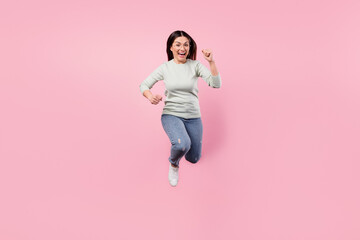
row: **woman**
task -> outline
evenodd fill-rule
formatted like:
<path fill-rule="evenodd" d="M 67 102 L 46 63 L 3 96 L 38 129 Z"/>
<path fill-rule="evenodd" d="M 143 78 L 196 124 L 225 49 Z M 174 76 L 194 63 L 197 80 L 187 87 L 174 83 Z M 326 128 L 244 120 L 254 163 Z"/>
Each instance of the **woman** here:
<path fill-rule="evenodd" d="M 194 40 L 184 31 L 175 31 L 168 37 L 167 44 L 167 49 L 168 61 L 163 63 L 142 82 L 140 86 L 141 93 L 153 104 L 157 104 L 162 100 L 162 96 L 156 94 L 152 94 L 150 90 L 157 81 L 164 80 L 166 101 L 161 117 L 162 125 L 171 142 L 171 151 L 169 159 L 170 163 L 169 168 L 169 181 L 172 186 L 176 186 L 178 182 L 179 160 L 184 156 L 186 160 L 192 163 L 198 162 L 201 156 L 202 137 L 203 131 L 198 96 L 198 90 L 197 83 L 198 77 L 203 78 L 211 88 L 220 88 L 221 84 L 221 79 L 215 64 L 212 51 L 209 49 L 202 50 L 204 57 L 209 63 L 211 72 L 202 64 L 196 60 L 196 56 L 197 46 Z"/>

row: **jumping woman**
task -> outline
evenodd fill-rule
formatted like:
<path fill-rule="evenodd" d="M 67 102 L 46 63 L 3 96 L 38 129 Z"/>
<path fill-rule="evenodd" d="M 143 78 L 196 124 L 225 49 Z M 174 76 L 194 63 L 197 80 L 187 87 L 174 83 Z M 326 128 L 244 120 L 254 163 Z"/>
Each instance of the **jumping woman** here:
<path fill-rule="evenodd" d="M 174 32 L 168 37 L 166 50 L 169 61 L 163 63 L 154 71 L 141 83 L 140 88 L 141 93 L 149 100 L 151 104 L 157 104 L 162 100 L 162 96 L 157 94 L 153 94 L 150 90 L 156 82 L 163 80 L 166 88 L 165 93 L 166 98 L 161 117 L 162 125 L 171 142 L 170 161 L 168 178 L 171 185 L 176 186 L 178 181 L 179 162 L 184 155 L 186 160 L 192 163 L 197 163 L 201 157 L 201 153 L 203 129 L 198 98 L 198 87 L 197 85 L 198 77 L 204 79 L 209 86 L 215 88 L 220 88 L 221 84 L 221 79 L 213 58 L 213 52 L 209 49 L 202 49 L 203 57 L 208 61 L 210 67 L 210 71 L 199 61 L 196 60 L 197 45 L 193 39 L 186 32 L 178 30 Z"/>

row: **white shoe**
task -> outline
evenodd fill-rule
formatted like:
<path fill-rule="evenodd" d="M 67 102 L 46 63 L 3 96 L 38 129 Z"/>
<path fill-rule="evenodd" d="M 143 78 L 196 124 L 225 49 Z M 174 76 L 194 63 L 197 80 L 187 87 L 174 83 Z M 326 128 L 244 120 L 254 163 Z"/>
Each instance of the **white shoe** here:
<path fill-rule="evenodd" d="M 178 181 L 178 175 L 179 167 L 173 167 L 170 162 L 169 171 L 169 177 L 168 175 L 170 185 L 174 186 L 175 187 L 177 185 Z"/>

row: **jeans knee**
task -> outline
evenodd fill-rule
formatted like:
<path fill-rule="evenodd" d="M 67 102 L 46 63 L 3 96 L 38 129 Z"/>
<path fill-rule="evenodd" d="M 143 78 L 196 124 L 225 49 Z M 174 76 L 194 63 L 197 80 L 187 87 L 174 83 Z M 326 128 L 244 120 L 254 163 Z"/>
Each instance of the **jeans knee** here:
<path fill-rule="evenodd" d="M 185 153 L 189 151 L 191 144 L 189 142 L 183 141 L 182 142 L 179 138 L 178 142 L 173 145 L 174 150 L 183 152 Z"/>
<path fill-rule="evenodd" d="M 192 163 L 194 164 L 198 162 L 200 160 L 201 156 L 200 154 L 199 156 L 191 157 L 187 156 L 185 157 L 186 159 L 187 160 Z"/>

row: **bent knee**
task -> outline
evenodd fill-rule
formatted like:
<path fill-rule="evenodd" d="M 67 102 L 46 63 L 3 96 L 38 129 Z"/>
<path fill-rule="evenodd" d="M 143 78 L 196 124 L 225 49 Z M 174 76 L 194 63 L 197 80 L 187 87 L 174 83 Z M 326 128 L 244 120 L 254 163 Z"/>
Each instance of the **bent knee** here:
<path fill-rule="evenodd" d="M 191 143 L 187 141 L 181 141 L 181 139 L 177 139 L 179 140 L 173 145 L 174 150 L 185 152 L 188 152 L 191 146 Z"/>
<path fill-rule="evenodd" d="M 198 162 L 200 160 L 201 156 L 200 154 L 199 156 L 191 157 L 186 157 L 186 161 L 187 160 L 192 163 L 194 164 Z"/>

